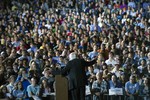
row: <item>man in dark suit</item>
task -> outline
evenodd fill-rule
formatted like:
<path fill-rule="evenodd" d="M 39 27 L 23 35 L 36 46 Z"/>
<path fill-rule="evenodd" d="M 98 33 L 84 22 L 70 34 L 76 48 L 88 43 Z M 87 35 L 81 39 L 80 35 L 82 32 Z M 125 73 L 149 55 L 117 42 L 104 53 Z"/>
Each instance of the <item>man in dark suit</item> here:
<path fill-rule="evenodd" d="M 69 84 L 69 100 L 85 100 L 85 87 L 86 83 L 87 79 L 86 81 L 86 76 L 85 67 L 87 67 L 93 65 L 95 62 L 96 64 L 96 59 L 92 61 L 88 62 L 83 59 L 81 59 L 77 58 L 77 56 L 75 52 L 72 52 L 69 56 L 69 61 L 64 69 L 62 69 L 62 75 L 67 76 Z"/>

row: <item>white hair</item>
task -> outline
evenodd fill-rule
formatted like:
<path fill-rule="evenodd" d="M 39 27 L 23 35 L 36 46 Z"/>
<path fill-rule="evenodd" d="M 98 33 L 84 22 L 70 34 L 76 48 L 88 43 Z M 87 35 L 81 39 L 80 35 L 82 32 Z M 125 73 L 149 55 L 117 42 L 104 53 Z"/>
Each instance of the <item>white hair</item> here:
<path fill-rule="evenodd" d="M 74 59 L 77 58 L 76 54 L 77 53 L 73 52 L 69 54 L 69 61 Z"/>

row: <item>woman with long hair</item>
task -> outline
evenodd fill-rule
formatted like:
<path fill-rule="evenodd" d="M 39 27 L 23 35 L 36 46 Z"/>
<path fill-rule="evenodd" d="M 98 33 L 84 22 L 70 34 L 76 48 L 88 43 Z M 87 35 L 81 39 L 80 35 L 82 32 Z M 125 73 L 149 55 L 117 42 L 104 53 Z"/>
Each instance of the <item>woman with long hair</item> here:
<path fill-rule="evenodd" d="M 21 81 L 18 81 L 15 88 L 12 93 L 13 97 L 14 95 L 15 100 L 24 100 L 26 96 L 26 92 L 25 89 L 24 89 Z"/>
<path fill-rule="evenodd" d="M 50 99 L 50 95 L 51 91 L 50 87 L 49 87 L 47 79 L 43 79 L 41 84 L 40 91 L 40 98 L 41 96 L 42 100 L 46 100 Z"/>
<path fill-rule="evenodd" d="M 13 95 L 12 97 L 11 93 L 9 93 L 9 92 L 6 85 L 2 85 L 0 88 L 0 100 L 12 100 L 13 99 Z"/>
<path fill-rule="evenodd" d="M 140 91 L 140 95 L 142 98 L 142 100 L 150 100 L 150 78 L 149 77 L 145 77 L 144 80 L 143 85 L 141 85 Z"/>

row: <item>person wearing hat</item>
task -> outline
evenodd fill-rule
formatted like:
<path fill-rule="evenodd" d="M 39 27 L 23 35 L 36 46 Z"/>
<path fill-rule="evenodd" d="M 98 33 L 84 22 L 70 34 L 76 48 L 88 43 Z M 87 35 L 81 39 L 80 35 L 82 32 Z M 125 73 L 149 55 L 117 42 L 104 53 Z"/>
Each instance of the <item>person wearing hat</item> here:
<path fill-rule="evenodd" d="M 66 67 L 63 68 L 61 72 L 62 75 L 67 77 L 69 82 L 69 100 L 85 100 L 85 90 L 86 80 L 86 76 L 85 67 L 87 67 L 93 65 L 95 62 L 96 64 L 96 59 L 93 60 L 88 62 L 83 59 L 81 59 L 77 58 L 77 56 L 75 52 L 73 52 L 69 54 L 69 61 L 66 66 Z"/>

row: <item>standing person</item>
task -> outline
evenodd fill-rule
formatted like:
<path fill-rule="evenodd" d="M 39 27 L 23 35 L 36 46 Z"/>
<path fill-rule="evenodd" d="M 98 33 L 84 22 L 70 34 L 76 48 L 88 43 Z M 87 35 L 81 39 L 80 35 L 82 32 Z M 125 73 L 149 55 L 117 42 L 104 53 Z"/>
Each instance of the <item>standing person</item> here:
<path fill-rule="evenodd" d="M 69 61 L 64 69 L 62 69 L 62 75 L 67 76 L 69 83 L 69 100 L 85 100 L 85 90 L 86 80 L 86 76 L 85 67 L 87 67 L 93 65 L 95 62 L 96 64 L 96 59 L 92 61 L 88 62 L 83 59 L 81 59 L 77 58 L 77 56 L 75 52 L 73 52 L 69 54 Z"/>

